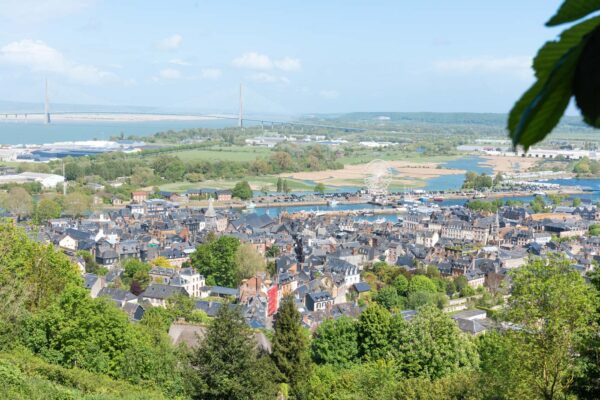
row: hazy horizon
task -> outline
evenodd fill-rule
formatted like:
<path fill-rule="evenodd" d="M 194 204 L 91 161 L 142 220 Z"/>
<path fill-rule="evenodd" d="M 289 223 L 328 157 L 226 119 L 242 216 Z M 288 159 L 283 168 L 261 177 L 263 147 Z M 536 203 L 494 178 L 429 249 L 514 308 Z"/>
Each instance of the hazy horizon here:
<path fill-rule="evenodd" d="M 181 2 L 174 8 L 158 2 L 137 1 L 118 3 L 95 0 L 51 0 L 43 2 L 7 0 L 0 3 L 0 21 L 4 28 L 0 34 L 0 100 L 40 103 L 43 99 L 44 78 L 48 78 L 51 104 L 86 104 L 229 112 L 237 112 L 238 84 L 244 83 L 245 112 L 290 115 L 388 110 L 408 112 L 463 112 L 506 113 L 520 94 L 532 81 L 531 60 L 540 44 L 556 35 L 557 31 L 542 26 L 558 6 L 558 1 L 484 3 L 472 0 L 462 0 L 450 3 L 427 1 L 410 5 L 389 1 L 361 2 L 355 1 L 303 2 L 301 6 L 264 1 L 248 4 Z"/>

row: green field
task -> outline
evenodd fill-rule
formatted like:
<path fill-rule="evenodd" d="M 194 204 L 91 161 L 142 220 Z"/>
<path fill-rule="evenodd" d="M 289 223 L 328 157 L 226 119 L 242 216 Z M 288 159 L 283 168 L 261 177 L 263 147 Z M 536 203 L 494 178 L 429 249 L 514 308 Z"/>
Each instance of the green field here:
<path fill-rule="evenodd" d="M 268 157 L 270 153 L 269 149 L 263 147 L 239 146 L 232 146 L 230 147 L 216 147 L 208 149 L 195 149 L 169 152 L 168 154 L 179 157 L 183 162 L 198 161 L 208 161 L 212 162 L 217 161 L 252 161 L 260 157 Z"/>
<path fill-rule="evenodd" d="M 452 155 L 430 156 L 426 156 L 416 153 L 409 153 L 391 149 L 382 151 L 379 151 L 370 149 L 368 150 L 364 150 L 356 151 L 347 156 L 340 157 L 338 161 L 345 165 L 350 164 L 356 164 L 367 163 L 375 159 L 379 159 L 389 161 L 405 161 L 426 163 L 429 162 L 444 162 L 453 160 L 465 156 L 463 155 Z"/>

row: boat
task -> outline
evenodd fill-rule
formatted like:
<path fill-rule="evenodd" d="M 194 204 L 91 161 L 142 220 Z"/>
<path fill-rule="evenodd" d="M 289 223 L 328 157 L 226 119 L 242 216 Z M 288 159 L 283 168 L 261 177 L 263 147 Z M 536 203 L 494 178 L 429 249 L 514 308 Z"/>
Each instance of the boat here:
<path fill-rule="evenodd" d="M 374 222 L 377 224 L 382 224 L 387 222 L 387 220 L 385 218 L 381 217 L 377 219 Z"/>
<path fill-rule="evenodd" d="M 486 195 L 482 193 L 475 193 L 472 198 L 475 199 L 481 199 L 486 198 Z"/>
<path fill-rule="evenodd" d="M 250 202 L 246 202 L 245 204 L 245 208 L 249 210 L 255 209 L 256 208 L 256 204 L 251 201 Z"/>
<path fill-rule="evenodd" d="M 542 191 L 538 191 L 534 193 L 534 195 L 539 196 L 546 196 L 546 193 Z"/>
<path fill-rule="evenodd" d="M 327 201 L 327 204 L 331 207 L 336 207 L 339 203 L 338 201 L 334 199 L 331 199 Z"/>
<path fill-rule="evenodd" d="M 433 197 L 433 200 L 436 202 L 440 202 L 444 201 L 444 197 L 440 196 L 435 196 L 437 197 Z"/>

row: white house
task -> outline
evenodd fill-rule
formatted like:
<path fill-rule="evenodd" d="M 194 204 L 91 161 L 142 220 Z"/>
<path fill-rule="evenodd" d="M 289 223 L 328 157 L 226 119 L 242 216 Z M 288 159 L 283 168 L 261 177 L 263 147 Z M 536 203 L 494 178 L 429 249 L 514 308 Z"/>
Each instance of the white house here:
<path fill-rule="evenodd" d="M 205 278 L 201 275 L 191 268 L 182 268 L 177 275 L 172 278 L 169 284 L 172 286 L 181 287 L 186 290 L 190 297 L 199 298 L 201 297 L 201 288 L 205 286 Z"/>

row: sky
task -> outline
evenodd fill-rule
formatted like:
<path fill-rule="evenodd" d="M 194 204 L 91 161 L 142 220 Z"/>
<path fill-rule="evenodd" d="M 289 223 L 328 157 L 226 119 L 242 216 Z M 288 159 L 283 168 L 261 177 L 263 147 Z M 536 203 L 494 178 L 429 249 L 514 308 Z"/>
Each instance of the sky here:
<path fill-rule="evenodd" d="M 0 0 L 0 101 L 42 102 L 44 94 L 44 78 L 48 79 L 50 102 L 76 104 L 151 106 L 163 110 L 183 110 L 201 112 L 237 112 L 239 84 L 243 85 L 245 110 L 249 113 L 297 114 L 363 111 L 507 112 L 518 97 L 532 82 L 531 59 L 540 46 L 557 35 L 562 28 L 546 28 L 544 24 L 559 6 L 561 0 L 436 0 L 309 0 L 295 1 L 255 0 L 251 1 L 67 0 Z"/>

